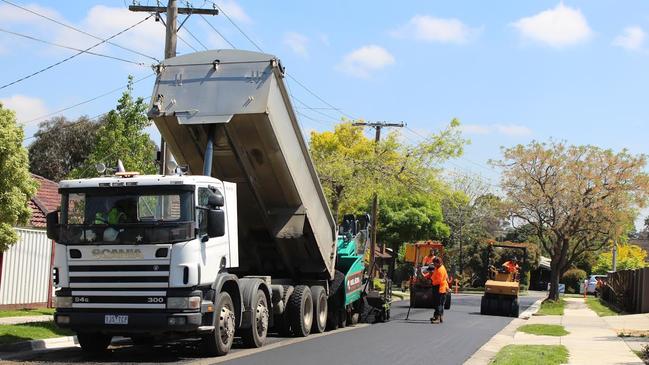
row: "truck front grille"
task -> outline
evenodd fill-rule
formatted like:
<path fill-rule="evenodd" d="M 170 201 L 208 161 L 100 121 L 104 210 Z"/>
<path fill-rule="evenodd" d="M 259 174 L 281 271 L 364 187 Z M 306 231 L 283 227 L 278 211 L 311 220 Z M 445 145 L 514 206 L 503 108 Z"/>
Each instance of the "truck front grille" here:
<path fill-rule="evenodd" d="M 166 290 L 169 286 L 169 264 L 117 265 L 85 265 L 69 265 L 70 286 L 72 293 L 73 308 L 151 309 L 162 309 L 166 307 L 167 294 Z"/>

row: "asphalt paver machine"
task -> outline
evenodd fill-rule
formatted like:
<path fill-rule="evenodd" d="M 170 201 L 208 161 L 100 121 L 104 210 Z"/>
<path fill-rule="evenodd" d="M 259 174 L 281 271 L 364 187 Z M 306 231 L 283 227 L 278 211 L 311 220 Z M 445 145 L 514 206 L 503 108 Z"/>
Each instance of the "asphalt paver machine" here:
<path fill-rule="evenodd" d="M 488 279 L 485 284 L 485 291 L 481 301 L 481 306 L 480 313 L 483 315 L 496 315 L 503 316 L 518 317 L 519 313 L 520 272 L 511 273 L 501 267 L 497 268 L 493 264 L 494 249 L 499 248 L 503 248 L 516 250 L 521 252 L 524 261 L 527 253 L 527 248 L 526 244 L 520 243 L 511 243 L 489 243 L 489 251 Z"/>

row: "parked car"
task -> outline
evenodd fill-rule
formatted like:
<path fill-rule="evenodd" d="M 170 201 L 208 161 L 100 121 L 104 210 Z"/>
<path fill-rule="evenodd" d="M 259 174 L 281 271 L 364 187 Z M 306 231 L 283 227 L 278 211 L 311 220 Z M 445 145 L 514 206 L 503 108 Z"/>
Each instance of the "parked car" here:
<path fill-rule="evenodd" d="M 587 290 L 588 294 L 593 294 L 596 292 L 597 280 L 600 279 L 605 280 L 607 277 L 607 275 L 591 275 L 588 280 L 588 286 Z"/>

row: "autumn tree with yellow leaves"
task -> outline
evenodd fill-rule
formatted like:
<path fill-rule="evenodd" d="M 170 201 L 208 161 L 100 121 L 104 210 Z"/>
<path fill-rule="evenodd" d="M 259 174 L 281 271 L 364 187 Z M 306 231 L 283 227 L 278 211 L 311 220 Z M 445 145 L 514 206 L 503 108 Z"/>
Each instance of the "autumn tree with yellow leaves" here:
<path fill-rule="evenodd" d="M 559 277 L 578 259 L 588 252 L 599 251 L 613 239 L 625 234 L 638 209 L 644 207 L 649 195 L 649 175 L 645 172 L 646 156 L 631 154 L 625 150 L 617 152 L 592 146 L 569 146 L 564 143 L 552 141 L 544 143 L 534 141 L 527 145 L 520 145 L 503 149 L 503 159 L 491 162 L 502 169 L 501 186 L 509 202 L 514 223 L 531 225 L 543 249 L 551 258 L 551 278 L 549 299 L 558 300 Z"/>

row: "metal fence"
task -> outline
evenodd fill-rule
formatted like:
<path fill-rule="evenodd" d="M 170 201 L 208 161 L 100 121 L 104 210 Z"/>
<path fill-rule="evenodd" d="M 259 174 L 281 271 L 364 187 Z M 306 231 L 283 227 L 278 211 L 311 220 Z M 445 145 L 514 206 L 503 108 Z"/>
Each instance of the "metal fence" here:
<path fill-rule="evenodd" d="M 2 254 L 0 284 L 0 306 L 17 306 L 42 305 L 48 303 L 51 293 L 52 241 L 47 238 L 45 231 L 39 230 L 16 228 L 19 237 L 19 241 Z"/>
<path fill-rule="evenodd" d="M 628 313 L 645 313 L 649 312 L 649 268 L 632 270 L 624 270 L 608 274 L 607 282 L 602 291 L 602 299 L 616 307 Z"/>

